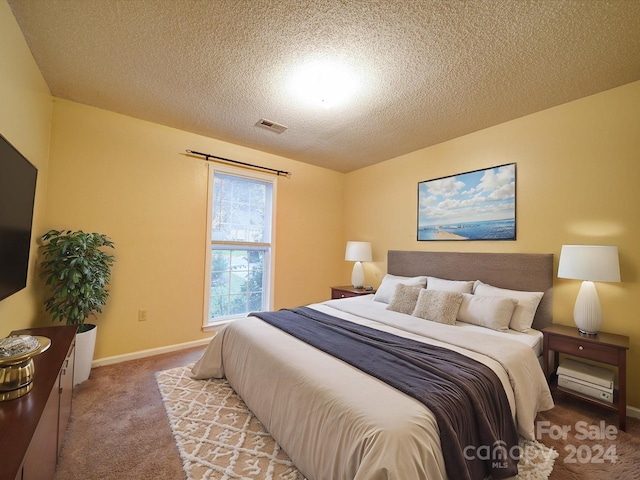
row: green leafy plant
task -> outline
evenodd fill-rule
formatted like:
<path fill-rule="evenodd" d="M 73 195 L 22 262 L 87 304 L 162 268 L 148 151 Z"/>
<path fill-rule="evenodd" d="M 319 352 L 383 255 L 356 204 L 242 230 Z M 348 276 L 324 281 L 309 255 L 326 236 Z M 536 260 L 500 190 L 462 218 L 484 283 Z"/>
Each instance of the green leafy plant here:
<path fill-rule="evenodd" d="M 84 326 L 85 320 L 91 315 L 101 312 L 110 294 L 106 287 L 110 281 L 111 269 L 116 257 L 102 250 L 103 247 L 114 249 L 114 243 L 104 234 L 66 230 L 62 231 L 51 230 L 41 237 L 44 243 L 41 248 L 44 260 L 40 264 L 41 269 L 40 278 L 44 278 L 51 291 L 51 296 L 45 300 L 45 309 L 51 313 L 53 321 L 59 321 L 78 325 L 78 332 L 85 331 Z"/>

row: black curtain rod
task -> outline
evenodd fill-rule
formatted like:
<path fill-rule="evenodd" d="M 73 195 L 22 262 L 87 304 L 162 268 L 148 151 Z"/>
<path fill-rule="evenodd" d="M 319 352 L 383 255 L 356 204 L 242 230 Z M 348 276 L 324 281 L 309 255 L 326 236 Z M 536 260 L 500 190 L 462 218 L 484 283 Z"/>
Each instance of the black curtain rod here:
<path fill-rule="evenodd" d="M 191 154 L 205 157 L 205 161 L 211 161 L 208 159 L 214 159 L 235 164 L 257 169 L 263 170 L 277 175 L 278 176 L 285 175 L 283 176 L 289 177 L 292 175 L 291 172 L 280 170 L 270 168 L 229 159 L 205 153 L 198 152 L 190 150 L 186 150 L 187 153 Z"/>

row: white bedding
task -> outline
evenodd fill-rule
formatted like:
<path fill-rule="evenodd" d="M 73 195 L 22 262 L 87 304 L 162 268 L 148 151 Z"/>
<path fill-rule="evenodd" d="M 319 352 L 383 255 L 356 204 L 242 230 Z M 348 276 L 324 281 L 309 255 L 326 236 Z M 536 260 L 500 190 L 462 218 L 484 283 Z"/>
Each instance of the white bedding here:
<path fill-rule="evenodd" d="M 490 335 L 494 335 L 501 338 L 509 338 L 523 343 L 529 346 L 534 352 L 538 356 L 542 355 L 543 345 L 543 335 L 541 331 L 532 328 L 527 332 L 521 332 L 511 329 L 505 332 L 490 329 L 480 326 L 458 321 L 454 324 L 459 328 L 464 328 L 470 331 L 474 331 Z M 344 308 L 339 305 L 354 305 L 369 302 L 372 308 L 382 310 L 386 310 L 387 304 L 381 302 L 373 301 L 374 295 L 366 295 L 362 296 L 354 297 L 343 299 L 339 299 L 340 303 L 336 303 L 338 300 L 333 300 L 322 303 L 338 309 Z"/>
<path fill-rule="evenodd" d="M 422 403 L 254 317 L 248 317 L 222 327 L 192 371 L 195 378 L 225 377 L 307 478 L 313 480 L 336 479 L 446 479 L 446 474 L 435 417 Z M 512 340 L 517 336 L 492 333 L 488 329 L 443 325 L 387 310 L 385 304 L 371 301 L 371 297 L 357 297 L 315 304 L 310 307 L 338 317 L 427 343 L 446 346 L 478 360 L 493 369 L 504 385 L 520 435 L 533 439 L 535 414 L 539 411 L 552 408 L 553 402 L 535 353 L 525 342 Z"/>
<path fill-rule="evenodd" d="M 531 348 L 538 357 L 542 354 L 543 346 L 543 335 L 541 331 L 532 329 L 525 333 L 516 331 L 511 329 L 505 332 L 488 329 L 483 327 L 462 322 L 456 322 L 456 327 L 477 331 L 489 335 L 494 335 L 498 337 L 505 338 L 505 337 L 523 343 Z"/>

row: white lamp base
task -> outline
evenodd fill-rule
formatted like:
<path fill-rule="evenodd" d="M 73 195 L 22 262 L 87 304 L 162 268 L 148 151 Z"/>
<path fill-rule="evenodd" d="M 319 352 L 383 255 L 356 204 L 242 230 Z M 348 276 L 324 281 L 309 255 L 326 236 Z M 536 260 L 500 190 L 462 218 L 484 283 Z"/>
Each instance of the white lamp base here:
<path fill-rule="evenodd" d="M 354 288 L 363 288 L 364 282 L 364 274 L 361 262 L 357 261 L 354 265 L 351 278 L 351 282 Z"/>
<path fill-rule="evenodd" d="M 583 281 L 577 297 L 574 309 L 574 320 L 580 332 L 589 335 L 595 335 L 600 329 L 602 325 L 602 311 L 595 285 L 590 281 Z"/>

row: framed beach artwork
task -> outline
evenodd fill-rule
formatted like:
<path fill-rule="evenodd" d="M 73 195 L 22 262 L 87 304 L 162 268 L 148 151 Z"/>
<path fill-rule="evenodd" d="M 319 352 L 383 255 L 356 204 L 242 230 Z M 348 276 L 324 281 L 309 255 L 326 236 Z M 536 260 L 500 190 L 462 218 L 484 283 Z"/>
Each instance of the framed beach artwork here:
<path fill-rule="evenodd" d="M 418 241 L 466 240 L 516 240 L 516 163 L 512 163 L 425 181 L 418 183 L 418 206 L 417 237 Z"/>

